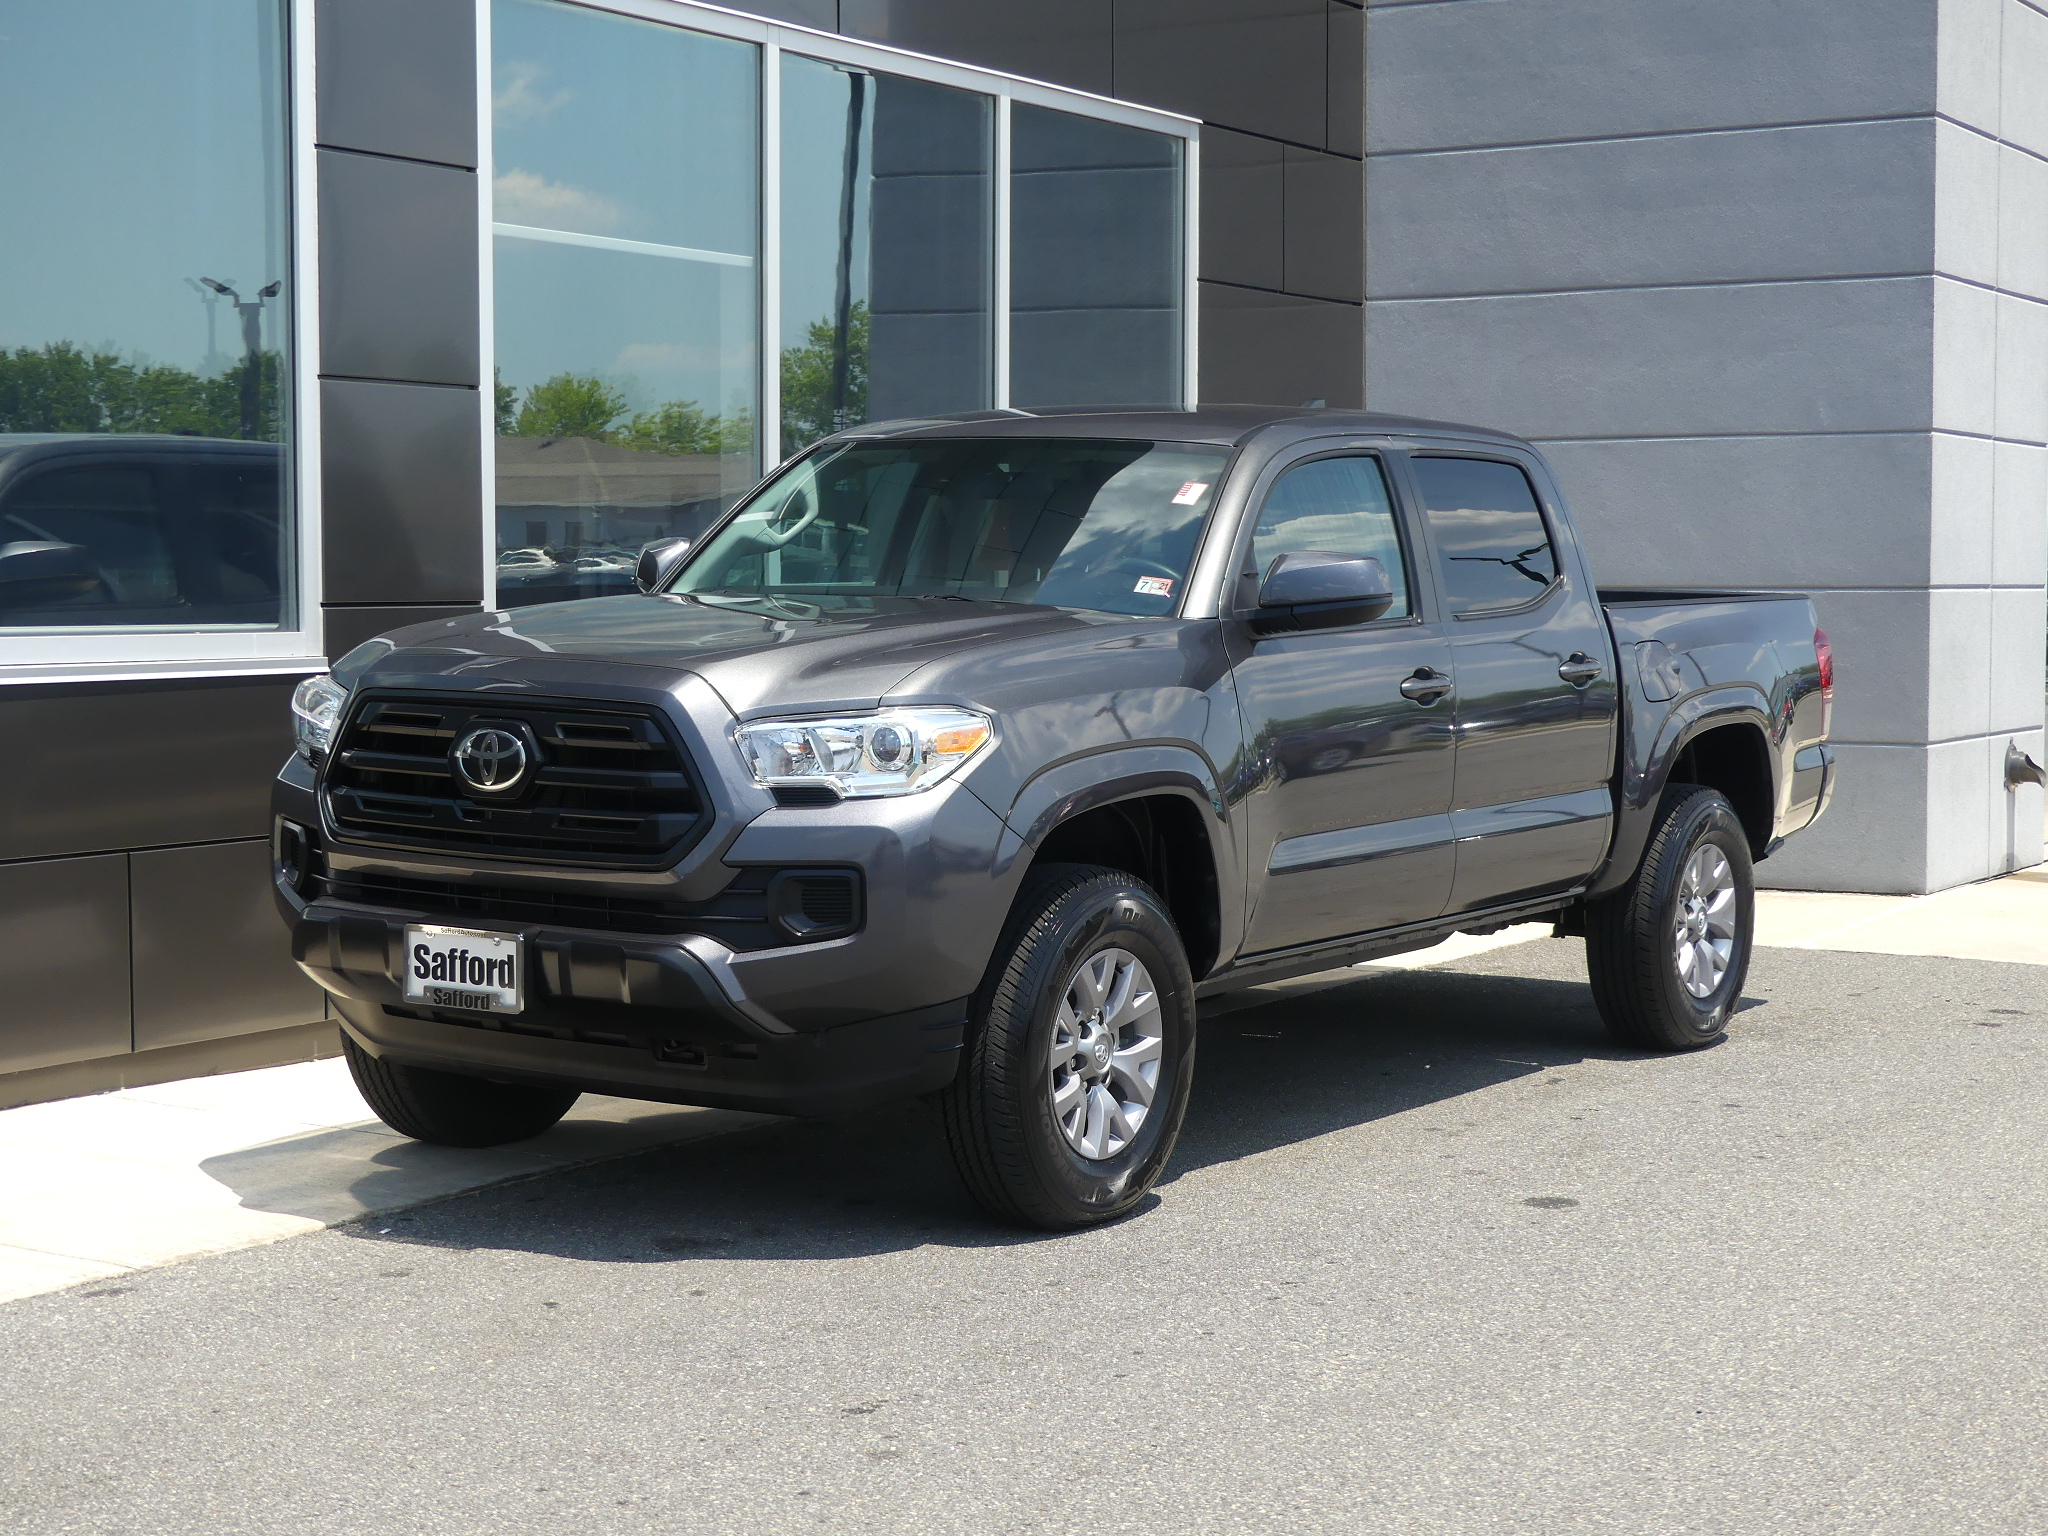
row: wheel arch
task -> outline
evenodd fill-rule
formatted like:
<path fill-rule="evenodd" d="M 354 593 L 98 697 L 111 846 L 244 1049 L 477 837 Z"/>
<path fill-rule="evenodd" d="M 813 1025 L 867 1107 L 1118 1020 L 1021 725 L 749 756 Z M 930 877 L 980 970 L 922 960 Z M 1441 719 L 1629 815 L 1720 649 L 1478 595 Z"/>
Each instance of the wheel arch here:
<path fill-rule="evenodd" d="M 1021 884 L 1031 866 L 1059 862 L 1097 864 L 1131 873 L 1158 891 L 1179 931 L 1197 982 L 1214 969 L 1242 920 L 1242 886 L 1227 809 L 1210 765 L 1195 752 L 1177 748 L 1132 748 L 1088 755 L 1045 771 L 1024 787 L 1010 813 L 997 868 Z"/>
<path fill-rule="evenodd" d="M 1665 715 L 1653 733 L 1646 726 L 1632 728 L 1622 745 L 1616 829 L 1606 862 L 1594 877 L 1586 894 L 1594 898 L 1617 890 L 1633 876 L 1655 827 L 1665 791 L 1673 782 L 1702 782 L 1728 796 L 1742 823 L 1754 860 L 1766 856 L 1774 838 L 1779 789 L 1767 700 L 1755 686 L 1737 685 L 1706 690 L 1682 701 Z M 1686 779 L 1686 772 L 1708 774 L 1706 779 Z"/>

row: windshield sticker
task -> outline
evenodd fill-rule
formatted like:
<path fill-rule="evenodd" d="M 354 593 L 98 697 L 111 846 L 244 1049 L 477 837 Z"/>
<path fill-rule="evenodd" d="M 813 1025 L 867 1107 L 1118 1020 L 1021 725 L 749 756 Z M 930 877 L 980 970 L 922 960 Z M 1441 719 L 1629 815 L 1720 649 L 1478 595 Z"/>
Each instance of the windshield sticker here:
<path fill-rule="evenodd" d="M 1172 595 L 1173 579 L 1153 576 L 1142 576 L 1137 578 L 1133 591 L 1138 594 L 1165 597 Z"/>
<path fill-rule="evenodd" d="M 1174 505 L 1188 506 L 1196 504 L 1209 487 L 1209 482 L 1190 481 L 1182 484 L 1171 500 Z"/>

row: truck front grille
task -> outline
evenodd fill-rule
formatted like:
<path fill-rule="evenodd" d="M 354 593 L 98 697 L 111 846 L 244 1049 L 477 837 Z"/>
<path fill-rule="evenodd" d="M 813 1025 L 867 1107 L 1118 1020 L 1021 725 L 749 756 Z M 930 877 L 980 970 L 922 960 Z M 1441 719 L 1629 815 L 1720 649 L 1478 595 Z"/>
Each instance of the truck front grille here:
<path fill-rule="evenodd" d="M 374 691 L 358 700 L 340 731 L 322 782 L 334 826 L 351 839 L 405 848 L 608 865 L 656 865 L 671 862 L 706 819 L 686 755 L 656 712 L 627 705 L 608 706 L 482 696 L 445 697 Z M 454 769 L 457 744 L 481 728 L 516 738 L 531 761 L 515 789 L 501 794 L 480 793 L 464 784 Z"/>

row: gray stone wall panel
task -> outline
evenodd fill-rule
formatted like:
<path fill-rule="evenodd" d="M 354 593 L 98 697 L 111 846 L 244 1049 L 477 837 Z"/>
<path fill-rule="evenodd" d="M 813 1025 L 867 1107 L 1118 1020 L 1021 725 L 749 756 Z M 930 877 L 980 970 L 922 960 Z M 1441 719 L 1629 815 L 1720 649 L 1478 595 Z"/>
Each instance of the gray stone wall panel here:
<path fill-rule="evenodd" d="M 1556 295 L 1377 301 L 1368 308 L 1368 394 L 1374 409 L 1495 425 L 1532 437 L 1682 436 L 1924 428 L 1929 412 L 1927 360 L 1931 343 L 1927 280 L 1912 278 L 1607 291 Z"/>
<path fill-rule="evenodd" d="M 1905 433 L 1558 442 L 1542 445 L 1569 499 L 1572 514 L 1600 582 L 1617 585 L 1718 585 L 1799 588 L 1818 582 L 1840 586 L 1911 586 L 1929 579 L 1929 545 L 1923 522 L 1928 501 L 1931 451 L 1927 434 Z"/>
<path fill-rule="evenodd" d="M 1925 191 L 1934 172 L 1934 124 L 1923 120 L 1676 136 L 1647 139 L 1374 158 L 1370 180 L 1369 267 L 1374 297 L 1574 289 L 1627 285 L 1927 271 L 1934 252 Z"/>
<path fill-rule="evenodd" d="M 1788 5 L 1781 0 L 1548 0 L 1541 4 L 1462 0 L 1457 3 L 1373 7 L 1368 20 L 1368 144 L 1371 152 L 1588 138 L 1692 129 L 1855 119 L 1928 112 L 1933 106 L 1935 14 L 1930 0 L 1844 0 L 1840 3 Z"/>

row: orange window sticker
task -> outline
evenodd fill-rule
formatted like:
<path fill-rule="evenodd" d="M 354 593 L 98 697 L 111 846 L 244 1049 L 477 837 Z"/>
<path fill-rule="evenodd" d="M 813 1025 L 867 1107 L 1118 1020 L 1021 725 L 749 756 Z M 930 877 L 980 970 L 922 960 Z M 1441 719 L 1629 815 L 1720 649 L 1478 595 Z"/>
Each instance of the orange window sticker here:
<path fill-rule="evenodd" d="M 1209 482 L 1190 481 L 1183 483 L 1171 500 L 1174 505 L 1188 506 L 1197 503 L 1203 494 L 1209 487 Z"/>
<path fill-rule="evenodd" d="M 1173 579 L 1153 576 L 1139 576 L 1133 589 L 1137 594 L 1156 596 L 1171 596 L 1174 583 Z"/>

